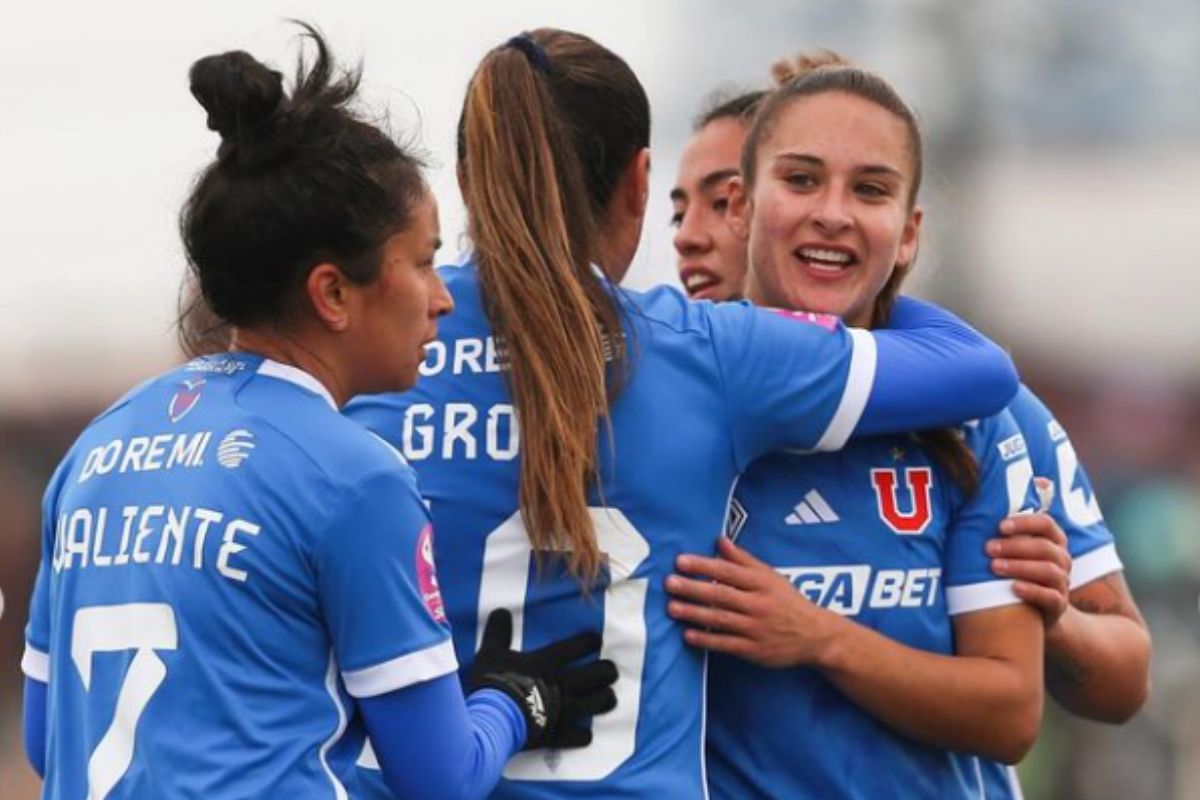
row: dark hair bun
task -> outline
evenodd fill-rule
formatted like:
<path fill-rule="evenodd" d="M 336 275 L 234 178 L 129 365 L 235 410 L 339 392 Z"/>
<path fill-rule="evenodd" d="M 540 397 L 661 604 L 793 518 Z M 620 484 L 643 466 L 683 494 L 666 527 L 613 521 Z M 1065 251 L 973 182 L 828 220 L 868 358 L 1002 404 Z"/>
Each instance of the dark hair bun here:
<path fill-rule="evenodd" d="M 233 51 L 201 58 L 192 65 L 189 74 L 191 92 L 207 112 L 207 127 L 218 132 L 224 140 L 241 138 L 259 127 L 275 113 L 284 97 L 281 73 L 269 68 L 244 51 Z"/>

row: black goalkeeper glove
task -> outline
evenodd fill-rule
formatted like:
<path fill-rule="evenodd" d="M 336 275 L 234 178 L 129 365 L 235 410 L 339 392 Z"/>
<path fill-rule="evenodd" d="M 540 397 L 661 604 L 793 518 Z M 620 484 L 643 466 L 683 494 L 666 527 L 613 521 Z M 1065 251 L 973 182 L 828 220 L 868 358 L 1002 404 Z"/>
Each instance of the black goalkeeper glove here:
<path fill-rule="evenodd" d="M 592 740 L 591 730 L 571 724 L 583 717 L 608 712 L 616 706 L 616 697 L 612 687 L 618 674 L 613 661 L 600 660 L 577 666 L 570 665 L 601 648 L 601 637 L 595 633 L 585 633 L 557 641 L 531 652 L 512 650 L 512 617 L 509 611 L 500 608 L 489 615 L 480 646 L 468 676 L 468 693 L 487 687 L 503 692 L 515 701 L 525 717 L 527 734 L 523 750 L 542 747 L 573 748 L 587 746 Z"/>

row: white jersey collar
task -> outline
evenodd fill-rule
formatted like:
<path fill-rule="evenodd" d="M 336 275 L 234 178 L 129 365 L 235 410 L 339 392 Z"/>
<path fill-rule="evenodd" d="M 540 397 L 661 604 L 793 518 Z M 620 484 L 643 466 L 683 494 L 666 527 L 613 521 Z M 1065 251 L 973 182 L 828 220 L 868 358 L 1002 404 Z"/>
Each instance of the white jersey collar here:
<path fill-rule="evenodd" d="M 339 410 L 332 395 L 324 385 L 311 374 L 295 366 L 286 364 L 269 359 L 264 359 L 257 371 L 260 375 L 271 377 L 294 384 L 325 399 L 334 410 Z"/>

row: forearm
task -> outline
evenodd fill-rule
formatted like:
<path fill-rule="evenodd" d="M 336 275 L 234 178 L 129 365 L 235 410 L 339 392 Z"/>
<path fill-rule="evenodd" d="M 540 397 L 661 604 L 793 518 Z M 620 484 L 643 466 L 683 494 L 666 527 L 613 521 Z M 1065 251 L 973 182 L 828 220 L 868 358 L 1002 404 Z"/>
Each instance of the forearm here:
<path fill-rule="evenodd" d="M 27 757 L 31 765 L 38 775 L 44 777 L 45 771 L 46 743 L 46 701 L 48 686 L 43 682 L 26 677 L 24 681 L 23 714 L 23 736 Z"/>
<path fill-rule="evenodd" d="M 1058 703 L 1073 714 L 1102 722 L 1119 723 L 1127 720 L 1140 709 L 1148 696 L 1151 644 L 1148 632 L 1139 621 L 1115 613 L 1093 613 L 1071 606 L 1047 633 L 1045 644 L 1045 677 L 1047 689 Z"/>
<path fill-rule="evenodd" d="M 386 782 L 398 798 L 485 798 L 494 786 L 505 763 L 524 743 L 525 729 L 523 717 L 512 701 L 495 691 L 485 690 L 474 694 L 464 703 L 456 675 L 450 675 L 388 694 L 360 701 L 367 727 Z"/>
<path fill-rule="evenodd" d="M 876 342 L 877 362 L 874 385 L 856 431 L 857 435 L 935 428 L 997 413 L 1007 405 L 1018 389 L 1018 380 L 1012 361 L 1004 351 L 945 309 L 902 297 L 893 312 L 890 329 L 873 331 Z"/>
<path fill-rule="evenodd" d="M 832 631 L 816 665 L 842 691 L 865 710 L 902 735 L 934 747 L 969 752 L 1013 764 L 1031 747 L 1040 726 L 1043 696 L 1036 674 L 1030 677 L 1018 662 L 982 656 L 948 656 L 911 648 L 848 619 L 838 617 L 832 621 Z M 1033 611 L 1015 606 L 1026 619 L 1021 622 L 1039 630 L 1030 642 L 1040 641 L 1040 624 Z"/>

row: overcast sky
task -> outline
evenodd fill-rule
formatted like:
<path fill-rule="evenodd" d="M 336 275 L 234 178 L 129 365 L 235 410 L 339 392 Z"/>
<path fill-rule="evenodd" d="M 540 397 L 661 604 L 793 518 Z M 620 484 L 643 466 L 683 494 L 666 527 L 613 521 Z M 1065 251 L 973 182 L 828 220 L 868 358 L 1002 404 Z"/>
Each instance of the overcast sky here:
<path fill-rule="evenodd" d="M 627 59 L 648 90 L 654 114 L 651 202 L 642 247 L 628 281 L 635 287 L 674 281 L 667 196 L 691 117 L 708 91 L 721 82 L 756 83 L 774 58 L 804 48 L 831 46 L 878 69 L 919 108 L 930 148 L 925 202 L 930 206 L 918 277 L 944 285 L 952 279 L 938 252 L 937 225 L 962 223 L 963 207 L 973 208 L 977 222 L 974 290 L 992 304 L 973 311 L 1017 339 L 1035 330 L 1073 350 L 1129 344 L 1130 336 L 1094 319 L 1116 293 L 1092 275 L 1102 268 L 1129 281 L 1130 264 L 1137 264 L 1137 313 L 1161 313 L 1164 299 L 1188 296 L 1175 290 L 1184 275 L 1196 286 L 1193 185 L 1200 179 L 1200 158 L 1159 153 L 1152 163 L 1127 146 L 1119 151 L 1130 163 L 1113 167 L 1107 154 L 1079 155 L 1076 168 L 1048 173 L 1042 163 L 1070 163 L 1023 147 L 1014 165 L 1001 161 L 978 172 L 983 189 L 956 175 L 949 191 L 939 170 L 945 121 L 970 100 L 1020 132 L 1020 117 L 982 98 L 987 85 L 958 79 L 955 60 L 976 45 L 945 26 L 945 0 L 768 0 L 734 4 L 717 0 L 489 0 L 292 2 L 114 0 L 110 2 L 23 3 L 7 9 L 0 35 L 0 366 L 0 410 L 66 400 L 83 392 L 107 398 L 176 358 L 172 326 L 183 262 L 176 229 L 176 214 L 194 174 L 214 155 L 218 141 L 187 89 L 186 70 L 198 56 L 242 48 L 289 73 L 296 51 L 295 29 L 282 20 L 291 17 L 316 22 L 342 59 L 365 61 L 365 97 L 432 155 L 431 183 L 441 203 L 445 258 L 453 257 L 463 218 L 453 178 L 452 132 L 467 79 L 484 52 L 522 29 L 548 25 L 586 32 Z M 995 0 L 976 21 L 981 41 L 1006 48 L 994 60 L 1010 73 L 1033 70 L 1020 51 L 1029 22 L 1043 17 L 1040 3 Z M 1186 328 L 1174 334 L 1180 364 L 1190 356 L 1177 342 L 1200 338 L 1200 315 L 1178 313 Z M 1098 221 L 1137 221 L 1109 242 Z M 1109 176 L 1136 188 L 1132 206 Z M 1030 97 L 1046 95 L 1034 73 Z M 1008 38 L 991 36 L 1007 20 Z M 1086 303 L 1072 296 L 1086 282 Z M 1188 54 L 1197 48 L 1185 42 L 1174 50 Z"/>

